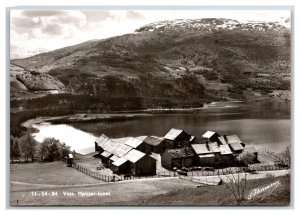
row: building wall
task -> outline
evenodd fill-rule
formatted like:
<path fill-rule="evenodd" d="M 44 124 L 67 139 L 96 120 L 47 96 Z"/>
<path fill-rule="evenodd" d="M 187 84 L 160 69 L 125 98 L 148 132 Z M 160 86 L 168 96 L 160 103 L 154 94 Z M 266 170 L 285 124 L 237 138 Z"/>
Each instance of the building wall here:
<path fill-rule="evenodd" d="M 164 140 L 163 142 L 162 142 L 158 145 L 152 147 L 151 151 L 158 154 L 164 153 L 163 152 L 165 149 L 164 145 L 165 146 Z"/>
<path fill-rule="evenodd" d="M 137 150 L 142 152 L 146 154 L 150 154 L 151 152 L 151 146 L 144 142 L 141 144 L 136 148 Z"/>
<path fill-rule="evenodd" d="M 214 135 L 209 138 L 210 141 L 215 142 L 219 142 L 218 135 L 219 136 L 216 132 Z M 219 143 L 219 144 L 220 144 L 221 143 Z"/>
<path fill-rule="evenodd" d="M 161 158 L 161 163 L 162 167 L 166 168 L 167 169 L 172 169 L 171 164 L 171 159 L 170 154 L 166 151 L 162 153 Z"/>
<path fill-rule="evenodd" d="M 118 174 L 118 175 L 130 173 L 130 166 L 129 162 L 125 162 L 125 163 L 119 166 L 117 166 L 111 165 L 111 168 L 114 174 Z"/>
<path fill-rule="evenodd" d="M 135 163 L 131 163 L 131 174 L 137 176 L 154 175 L 156 175 L 156 160 L 153 158 L 149 156 L 145 156 Z"/>
<path fill-rule="evenodd" d="M 206 157 L 204 158 L 200 158 L 200 165 L 203 166 L 214 166 L 215 164 L 215 157 Z"/>
<path fill-rule="evenodd" d="M 185 167 L 189 167 L 193 166 L 194 162 L 194 161 L 193 157 L 183 158 L 172 158 L 168 152 L 166 150 L 161 156 L 161 164 L 164 168 L 172 170 L 174 166 L 175 167 L 180 168 Z"/>
<path fill-rule="evenodd" d="M 176 168 L 181 169 L 183 167 L 188 167 L 186 168 L 193 166 L 193 158 L 189 157 L 191 158 L 178 158 L 174 159 L 174 157 L 171 161 L 171 168 L 173 169 L 174 167 L 178 167 Z"/>
<path fill-rule="evenodd" d="M 101 154 L 104 150 L 99 146 L 98 145 L 95 141 L 95 152 L 100 152 Z"/>

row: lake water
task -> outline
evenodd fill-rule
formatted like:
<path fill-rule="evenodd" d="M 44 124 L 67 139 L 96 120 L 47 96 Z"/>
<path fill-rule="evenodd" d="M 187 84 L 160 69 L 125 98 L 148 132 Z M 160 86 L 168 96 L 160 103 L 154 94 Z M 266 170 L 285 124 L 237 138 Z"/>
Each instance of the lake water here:
<path fill-rule="evenodd" d="M 266 101 L 264 102 L 253 102 L 249 103 L 239 102 L 220 102 L 208 104 L 202 109 L 195 113 L 150 114 L 125 119 L 100 121 L 96 122 L 78 122 L 65 125 L 53 125 L 49 123 L 34 124 L 34 126 L 41 131 L 35 134 L 35 138 L 39 141 L 46 137 L 54 137 L 64 142 L 79 152 L 84 152 L 86 148 L 93 148 L 95 139 L 103 133 L 112 138 L 117 138 L 129 136 L 155 135 L 160 136 L 164 136 L 169 129 L 174 128 L 183 129 L 189 133 L 196 136 L 200 136 L 207 130 L 217 131 L 220 134 L 236 134 L 248 145 L 253 145 L 259 148 L 266 148 L 273 151 L 278 152 L 290 144 L 291 136 L 290 102 L 282 102 Z"/>

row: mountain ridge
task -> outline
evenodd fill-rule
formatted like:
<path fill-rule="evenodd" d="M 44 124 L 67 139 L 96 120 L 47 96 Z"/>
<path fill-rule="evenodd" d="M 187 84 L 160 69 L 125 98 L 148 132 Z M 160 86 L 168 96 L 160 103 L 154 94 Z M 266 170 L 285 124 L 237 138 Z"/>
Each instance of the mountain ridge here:
<path fill-rule="evenodd" d="M 22 59 L 11 60 L 11 63 L 29 70 L 49 75 L 60 81 L 64 86 L 67 92 L 73 94 L 98 96 L 105 95 L 130 97 L 130 96 L 166 98 L 196 99 L 202 100 L 206 99 L 243 98 L 243 91 L 248 90 L 257 91 L 264 94 L 272 93 L 273 90 L 290 90 L 290 29 L 278 23 L 249 23 L 244 24 L 234 20 L 222 19 L 198 19 L 196 20 L 181 20 L 165 21 L 149 24 L 137 29 L 135 33 L 99 40 L 87 42 Z"/>

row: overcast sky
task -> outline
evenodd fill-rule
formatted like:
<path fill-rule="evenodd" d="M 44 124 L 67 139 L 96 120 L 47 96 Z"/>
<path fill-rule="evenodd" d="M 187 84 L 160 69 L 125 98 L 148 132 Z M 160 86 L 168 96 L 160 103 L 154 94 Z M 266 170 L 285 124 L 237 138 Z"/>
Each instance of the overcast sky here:
<path fill-rule="evenodd" d="M 29 10 L 24 11 L 20 10 L 12 10 L 11 14 L 10 33 L 11 45 L 28 50 L 43 49 L 52 50 L 63 47 L 80 43 L 89 40 L 106 38 L 127 33 L 133 33 L 135 29 L 149 23 L 163 20 L 182 19 L 213 18 L 228 18 L 240 21 L 282 21 L 282 18 L 286 18 L 290 17 L 290 12 L 285 10 L 275 11 L 220 11 L 190 10 L 186 11 L 178 10 L 162 10 L 158 11 L 148 10 L 131 11 L 123 10 L 90 11 L 68 10 L 61 11 Z"/>

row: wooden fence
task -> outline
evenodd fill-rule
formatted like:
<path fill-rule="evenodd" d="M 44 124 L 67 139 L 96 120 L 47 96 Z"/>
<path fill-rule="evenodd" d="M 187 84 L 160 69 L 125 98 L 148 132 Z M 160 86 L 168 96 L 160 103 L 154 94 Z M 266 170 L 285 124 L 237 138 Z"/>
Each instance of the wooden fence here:
<path fill-rule="evenodd" d="M 179 177 L 180 175 L 179 173 L 172 171 L 167 171 L 159 172 L 155 175 L 151 176 L 131 176 L 117 175 L 111 176 L 113 175 L 106 175 L 100 174 L 96 172 L 86 168 L 78 164 L 74 163 L 73 162 L 72 167 L 75 169 L 91 177 L 107 182 L 114 182 L 128 180 L 144 179 L 151 178 L 156 178 L 175 177 Z M 210 176 L 225 175 L 232 174 L 236 173 L 241 170 L 241 168 L 235 167 L 230 167 L 232 168 L 220 169 L 216 169 L 213 171 L 191 171 L 187 172 L 187 176 L 192 176 L 190 177 L 197 176 Z M 250 172 L 257 171 L 265 171 L 280 170 L 289 169 L 289 167 L 274 166 L 270 165 L 268 166 L 252 166 L 248 168 L 249 173 Z"/>

